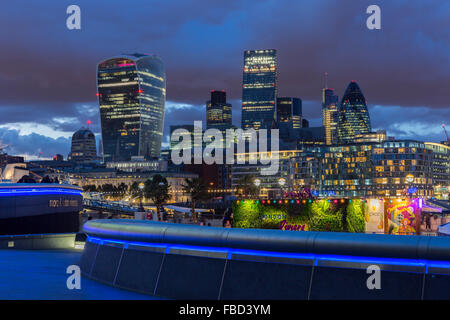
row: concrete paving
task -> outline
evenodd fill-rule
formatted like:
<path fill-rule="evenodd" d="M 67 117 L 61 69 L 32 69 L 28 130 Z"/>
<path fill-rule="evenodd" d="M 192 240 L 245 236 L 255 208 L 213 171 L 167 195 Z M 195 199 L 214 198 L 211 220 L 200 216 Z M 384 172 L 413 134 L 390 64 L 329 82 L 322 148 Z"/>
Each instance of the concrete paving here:
<path fill-rule="evenodd" d="M 158 298 L 118 289 L 81 277 L 81 289 L 68 289 L 66 283 L 67 279 L 71 275 L 66 273 L 66 270 L 69 265 L 77 265 L 81 256 L 82 250 L 0 250 L 0 300 L 32 299 L 55 300 L 119 300 L 153 300 Z"/>

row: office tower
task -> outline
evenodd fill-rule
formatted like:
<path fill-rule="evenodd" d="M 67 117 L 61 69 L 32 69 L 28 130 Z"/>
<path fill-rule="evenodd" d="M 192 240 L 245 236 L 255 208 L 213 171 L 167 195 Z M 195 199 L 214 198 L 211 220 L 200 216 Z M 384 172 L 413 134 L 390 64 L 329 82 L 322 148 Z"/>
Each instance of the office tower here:
<path fill-rule="evenodd" d="M 268 50 L 248 50 L 244 52 L 243 86 L 242 105 L 242 117 L 241 126 L 243 129 L 252 128 L 257 129 L 270 129 L 274 127 L 275 121 L 275 108 L 277 93 L 277 65 L 276 50 L 270 49 Z"/>
<path fill-rule="evenodd" d="M 97 159 L 96 140 L 94 134 L 90 130 L 85 128 L 81 128 L 81 129 L 75 132 L 72 137 L 71 146 L 71 151 L 68 157 L 68 161 L 79 162 L 88 162 L 93 161 Z"/>
<path fill-rule="evenodd" d="M 207 129 L 214 128 L 218 129 L 225 133 L 225 130 L 232 127 L 232 106 L 226 102 L 226 92 L 223 90 L 211 90 L 211 99 L 206 102 L 206 112 L 207 110 L 206 119 Z"/>
<path fill-rule="evenodd" d="M 164 65 L 161 59 L 155 55 L 133 54 L 111 58 L 99 63 L 97 73 L 97 81 L 102 133 L 103 153 L 104 161 L 128 161 L 134 156 L 141 156 L 147 159 L 156 157 L 160 155 L 164 116 L 166 91 L 166 85 Z"/>
<path fill-rule="evenodd" d="M 276 118 L 277 126 L 280 131 L 280 138 L 284 138 L 284 139 L 289 137 L 292 129 L 297 129 L 302 127 L 302 102 L 300 98 L 282 97 L 277 98 Z"/>
<path fill-rule="evenodd" d="M 325 87 L 322 91 L 322 122 L 325 129 L 325 142 L 327 145 L 334 144 L 338 143 L 338 127 L 339 117 L 338 96 L 333 94 L 335 90 L 328 88 L 326 80 Z M 325 73 L 325 77 L 327 77 L 327 73 Z"/>
<path fill-rule="evenodd" d="M 191 151 L 193 152 L 194 147 L 202 147 L 204 142 L 200 142 L 198 145 L 195 140 L 195 125 L 185 124 L 183 125 L 171 125 L 170 128 L 170 136 L 172 137 L 173 134 L 175 130 L 179 129 L 183 129 L 184 130 L 184 134 L 180 135 L 183 137 L 178 141 L 174 141 L 170 140 L 170 150 L 179 150 L 181 149 L 179 145 L 181 141 L 181 139 L 186 142 L 189 138 L 190 139 L 190 143 Z M 202 141 L 202 135 L 198 138 Z M 199 130 L 199 133 L 202 134 L 202 130 Z"/>
<path fill-rule="evenodd" d="M 342 98 L 339 110 L 338 137 L 341 143 L 349 143 L 353 141 L 356 135 L 367 133 L 371 132 L 371 128 L 370 119 L 365 99 L 358 85 L 354 80 L 348 86 Z"/>

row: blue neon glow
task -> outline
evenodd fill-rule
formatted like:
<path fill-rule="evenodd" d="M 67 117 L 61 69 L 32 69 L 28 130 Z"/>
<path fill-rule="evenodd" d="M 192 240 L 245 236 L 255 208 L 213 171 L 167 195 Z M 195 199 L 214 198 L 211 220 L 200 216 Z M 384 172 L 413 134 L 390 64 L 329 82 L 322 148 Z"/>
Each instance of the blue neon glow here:
<path fill-rule="evenodd" d="M 132 241 L 120 240 L 104 239 L 87 236 L 87 241 L 100 244 L 114 243 L 121 244 L 126 248 L 130 245 L 145 246 L 159 248 L 165 248 L 165 253 L 170 253 L 170 249 L 181 249 L 214 252 L 227 253 L 228 259 L 231 259 L 232 254 L 254 255 L 272 257 L 303 259 L 313 260 L 316 267 L 319 260 L 326 261 L 336 261 L 362 263 L 367 263 L 389 265 L 397 265 L 421 267 L 425 267 L 425 273 L 428 273 L 428 267 L 434 267 L 450 269 L 450 261 L 423 260 L 415 259 L 390 258 L 340 255 L 324 254 L 302 253 L 295 253 L 242 249 L 219 247 L 198 246 L 178 244 L 156 243 L 152 243 Z"/>
<path fill-rule="evenodd" d="M 2 188 L 0 191 L 0 196 L 19 196 L 42 195 L 53 195 L 57 194 L 66 195 L 82 195 L 82 191 L 73 189 L 55 188 L 34 188 L 36 189 L 30 188 Z"/>

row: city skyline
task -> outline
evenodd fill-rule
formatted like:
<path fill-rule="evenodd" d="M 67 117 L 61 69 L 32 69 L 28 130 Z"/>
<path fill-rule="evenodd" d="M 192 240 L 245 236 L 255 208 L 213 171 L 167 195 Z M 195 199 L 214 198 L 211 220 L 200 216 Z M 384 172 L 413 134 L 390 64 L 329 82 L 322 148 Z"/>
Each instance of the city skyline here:
<path fill-rule="evenodd" d="M 139 9 L 142 13 L 135 12 L 132 7 L 121 10 L 106 8 L 108 12 L 125 23 L 135 17 L 141 22 L 144 13 L 161 17 L 151 23 L 149 18 L 138 27 L 128 26 L 126 32 L 131 36 L 123 40 L 124 31 L 100 19 L 101 5 L 81 1 L 79 5 L 85 13 L 81 31 L 68 31 L 62 23 L 60 29 L 55 29 L 56 20 L 64 18 L 64 4 L 53 6 L 44 1 L 37 10 L 37 4 L 27 5 L 19 14 L 24 18 L 13 20 L 17 15 L 16 8 L 10 6 L 3 11 L 8 17 L 1 20 L 2 34 L 6 50 L 0 54 L 8 63 L 2 72 L 2 97 L 0 105 L 3 115 L 0 125 L 0 140 L 9 146 L 6 151 L 12 154 L 26 154 L 27 158 L 38 157 L 40 151 L 45 159 L 59 152 L 66 157 L 70 149 L 70 136 L 88 121 L 92 121 L 91 129 L 98 137 L 100 125 L 95 93 L 95 65 L 104 58 L 127 52 L 153 53 L 162 57 L 167 69 L 167 103 L 164 136 L 166 144 L 169 125 L 187 123 L 206 118 L 204 103 L 211 89 L 222 89 L 226 91 L 233 106 L 233 124 L 240 124 L 242 84 L 242 54 L 245 50 L 277 48 L 279 74 L 278 95 L 302 98 L 304 115 L 314 127 L 321 124 L 321 91 L 324 86 L 323 73 L 329 72 L 328 86 L 336 88 L 334 93 L 341 97 L 347 84 L 353 79 L 360 85 L 366 97 L 373 129 L 386 129 L 389 136 L 439 142 L 446 139 L 440 124 L 450 117 L 446 84 L 449 80 L 447 57 L 449 51 L 448 28 L 436 29 L 433 25 L 446 26 L 449 22 L 444 18 L 450 10 L 449 4 L 442 1 L 429 4 L 407 3 L 408 14 L 404 13 L 405 7 L 400 4 L 383 4 L 383 28 L 379 31 L 371 31 L 365 28 L 365 1 L 355 6 L 338 6 L 327 1 L 306 4 L 265 2 L 254 4 L 233 2 L 228 6 L 202 6 L 201 2 L 183 4 L 176 8 L 165 4 L 151 10 L 146 6 Z M 206 14 L 201 18 L 190 18 L 186 15 L 175 25 L 167 13 L 189 12 L 205 7 Z M 255 18 L 244 31 L 239 26 L 249 18 Z M 276 19 L 277 14 L 283 14 L 289 22 L 284 23 Z M 342 22 L 340 31 L 333 30 L 337 21 Z M 16 77 L 25 73 L 24 68 L 29 72 L 29 77 Z M 217 42 L 213 34 L 220 35 L 223 41 Z M 414 17 L 420 17 L 421 24 L 414 23 Z M 41 28 L 32 28 L 35 23 L 42 24 Z M 142 32 L 142 25 L 152 31 Z M 17 39 L 29 38 L 26 44 Z M 350 46 L 354 51 L 343 50 Z"/>

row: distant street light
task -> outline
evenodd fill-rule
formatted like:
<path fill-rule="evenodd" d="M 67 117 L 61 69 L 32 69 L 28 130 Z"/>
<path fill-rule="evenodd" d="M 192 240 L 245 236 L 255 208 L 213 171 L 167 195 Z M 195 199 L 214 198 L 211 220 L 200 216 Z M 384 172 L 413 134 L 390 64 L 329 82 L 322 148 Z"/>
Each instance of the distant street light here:
<path fill-rule="evenodd" d="M 259 179 L 255 179 L 254 181 L 254 185 L 258 187 L 260 186 L 261 182 L 261 180 Z"/>
<path fill-rule="evenodd" d="M 278 183 L 280 187 L 281 195 L 280 194 L 281 198 L 283 196 L 283 192 L 284 192 L 283 188 L 286 183 L 286 179 L 284 178 L 279 178 L 278 181 Z"/>
<path fill-rule="evenodd" d="M 140 208 L 141 212 L 144 212 L 143 204 L 142 203 L 143 195 L 143 191 L 145 187 L 145 184 L 141 182 L 140 184 L 139 182 L 138 188 L 139 188 L 141 192 L 140 201 Z"/>

